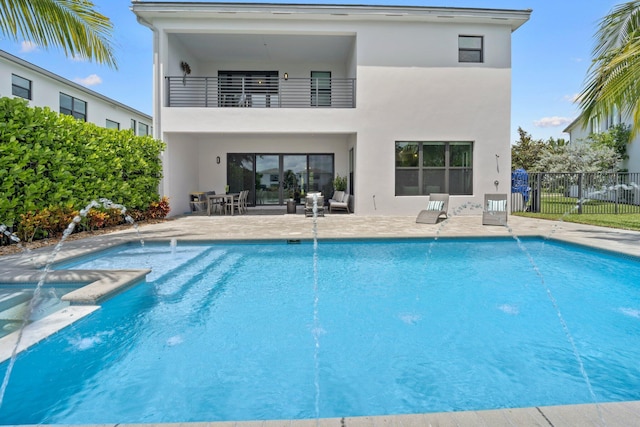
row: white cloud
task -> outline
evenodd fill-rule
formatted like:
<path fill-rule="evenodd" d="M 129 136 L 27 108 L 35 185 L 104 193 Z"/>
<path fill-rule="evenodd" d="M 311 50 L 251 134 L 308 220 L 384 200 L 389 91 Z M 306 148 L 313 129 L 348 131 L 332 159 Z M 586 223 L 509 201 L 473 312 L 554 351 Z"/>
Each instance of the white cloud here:
<path fill-rule="evenodd" d="M 580 94 L 579 93 L 575 93 L 571 95 L 565 95 L 563 96 L 563 100 L 573 103 L 575 103 L 579 101 Z"/>
<path fill-rule="evenodd" d="M 21 44 L 21 48 L 20 52 L 23 53 L 28 53 L 36 51 L 38 47 L 34 42 L 28 41 L 23 41 Z"/>
<path fill-rule="evenodd" d="M 554 116 L 552 117 L 544 117 L 538 120 L 534 120 L 534 126 L 543 128 L 552 127 L 562 126 L 571 123 L 573 119 L 565 117 Z"/>
<path fill-rule="evenodd" d="M 92 74 L 84 78 L 80 78 L 78 77 L 74 79 L 75 82 L 81 84 L 85 86 L 92 86 L 97 85 L 102 83 L 102 78 L 95 74 Z"/>

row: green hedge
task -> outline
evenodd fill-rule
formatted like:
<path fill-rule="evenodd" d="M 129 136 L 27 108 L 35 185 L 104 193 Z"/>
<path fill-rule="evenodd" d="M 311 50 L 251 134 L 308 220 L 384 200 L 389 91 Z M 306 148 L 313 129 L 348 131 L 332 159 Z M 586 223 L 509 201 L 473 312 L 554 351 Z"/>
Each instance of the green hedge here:
<path fill-rule="evenodd" d="M 146 210 L 152 202 L 159 202 L 158 186 L 161 176 L 160 152 L 165 148 L 163 143 L 148 136 L 135 136 L 131 130 L 117 131 L 77 120 L 71 116 L 56 113 L 49 108 L 29 107 L 25 99 L 0 97 L 0 222 L 10 226 L 19 222 L 21 215 L 53 207 L 70 206 L 77 209 L 83 208 L 94 199 L 105 198 L 131 209 Z"/>

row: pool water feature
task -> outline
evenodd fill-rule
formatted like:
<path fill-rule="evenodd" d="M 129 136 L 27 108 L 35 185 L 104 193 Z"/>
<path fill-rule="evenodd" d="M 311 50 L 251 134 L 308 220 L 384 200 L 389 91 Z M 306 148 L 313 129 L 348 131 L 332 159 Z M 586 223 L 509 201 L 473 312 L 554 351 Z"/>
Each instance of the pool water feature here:
<path fill-rule="evenodd" d="M 0 413 L 2 424 L 61 423 L 172 422 L 306 418 L 450 411 L 593 402 L 567 337 L 539 279 L 542 274 L 573 337 L 598 402 L 640 399 L 640 346 L 636 338 L 640 330 L 640 262 L 636 259 L 541 239 L 520 239 L 540 270 L 536 272 L 514 239 L 440 239 L 432 246 L 432 239 L 383 241 L 321 241 L 315 250 L 311 241 L 289 246 L 286 242 L 193 244 L 129 246 L 58 268 L 130 268 L 153 261 L 154 274 L 147 281 L 105 302 L 101 309 L 19 356 Z M 322 343 L 314 361 L 316 333 Z M 316 371 L 321 395 L 316 401 Z"/>

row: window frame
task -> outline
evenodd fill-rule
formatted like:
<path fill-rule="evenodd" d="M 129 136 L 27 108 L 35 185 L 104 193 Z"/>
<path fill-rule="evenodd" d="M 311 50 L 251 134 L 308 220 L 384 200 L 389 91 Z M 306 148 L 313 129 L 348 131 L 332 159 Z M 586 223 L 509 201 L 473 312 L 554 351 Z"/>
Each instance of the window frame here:
<path fill-rule="evenodd" d="M 11 84 L 12 82 L 12 95 L 20 97 L 28 100 L 32 100 L 32 94 L 33 84 L 32 80 L 25 78 L 14 73 L 11 74 L 12 79 Z M 22 80 L 28 83 L 28 87 L 26 87 L 16 84 L 16 79 Z M 23 96 L 21 93 L 16 93 L 21 91 L 26 91 L 27 96 Z"/>
<path fill-rule="evenodd" d="M 310 85 L 311 107 L 331 107 L 332 103 L 332 83 L 332 71 L 316 71 L 310 71 L 310 78 L 311 80 Z"/>
<path fill-rule="evenodd" d="M 455 195 L 473 195 L 473 159 L 474 141 L 464 140 L 453 140 L 449 141 L 395 141 L 394 148 L 394 178 L 395 196 L 428 196 L 431 192 L 444 193 Z M 465 164 L 460 165 L 451 165 L 455 159 L 452 155 L 452 147 L 467 144 L 470 148 Z M 444 147 L 442 162 L 428 162 L 425 156 L 425 146 Z M 437 191 L 430 191 L 426 181 L 428 174 L 440 173 L 442 182 Z M 462 181 L 462 191 L 455 189 L 454 185 Z M 460 178 L 453 175 L 459 172 L 465 174 Z M 405 175 L 405 180 L 400 176 Z M 470 181 L 465 184 L 465 180 Z M 406 150 L 403 148 L 411 148 Z"/>
<path fill-rule="evenodd" d="M 59 99 L 60 105 L 59 109 L 61 114 L 69 115 L 79 120 L 87 121 L 88 109 L 88 105 L 87 101 L 77 98 L 63 92 L 59 92 Z M 64 107 L 62 101 L 63 97 L 68 97 L 71 101 L 71 109 Z M 84 105 L 84 112 L 77 110 L 77 106 Z"/>
<path fill-rule="evenodd" d="M 149 135 L 149 128 L 150 128 L 148 124 L 138 121 L 138 126 L 137 135 L 140 136 L 145 136 Z"/>
<path fill-rule="evenodd" d="M 484 36 L 476 35 L 471 35 L 460 34 L 458 37 L 458 63 L 484 63 Z M 461 47 L 461 39 L 477 39 L 481 42 L 479 48 L 465 47 Z M 478 53 L 478 60 L 474 60 L 464 59 L 462 54 L 474 53 L 474 52 Z"/>
<path fill-rule="evenodd" d="M 111 120 L 107 118 L 106 120 L 105 118 L 105 127 L 108 129 L 113 129 L 120 130 L 120 123 L 113 120 Z M 109 125 L 112 124 L 112 126 Z M 116 126 L 113 126 L 114 125 Z"/>

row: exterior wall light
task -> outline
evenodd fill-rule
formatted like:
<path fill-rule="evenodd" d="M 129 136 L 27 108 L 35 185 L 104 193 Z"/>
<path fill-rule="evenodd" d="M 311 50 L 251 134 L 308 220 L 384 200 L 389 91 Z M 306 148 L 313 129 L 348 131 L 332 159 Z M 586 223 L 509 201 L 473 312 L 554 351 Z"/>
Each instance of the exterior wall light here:
<path fill-rule="evenodd" d="M 219 164 L 220 164 L 221 160 L 220 156 L 217 156 L 216 159 L 216 163 Z"/>

